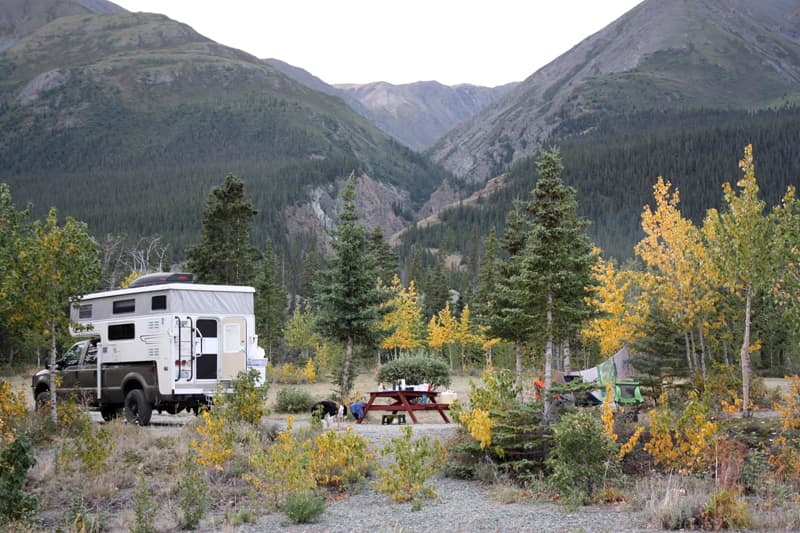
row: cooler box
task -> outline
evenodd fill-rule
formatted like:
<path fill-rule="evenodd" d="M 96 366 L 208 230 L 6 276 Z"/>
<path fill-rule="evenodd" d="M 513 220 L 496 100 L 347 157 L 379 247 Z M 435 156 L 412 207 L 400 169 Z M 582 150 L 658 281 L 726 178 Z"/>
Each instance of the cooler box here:
<path fill-rule="evenodd" d="M 457 400 L 457 393 L 453 391 L 449 390 L 437 395 L 437 402 L 442 403 L 449 404 Z"/>

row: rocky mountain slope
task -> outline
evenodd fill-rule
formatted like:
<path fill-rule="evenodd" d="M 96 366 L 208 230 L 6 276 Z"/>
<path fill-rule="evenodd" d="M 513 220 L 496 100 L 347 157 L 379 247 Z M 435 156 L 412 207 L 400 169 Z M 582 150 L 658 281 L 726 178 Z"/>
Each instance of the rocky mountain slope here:
<path fill-rule="evenodd" d="M 503 96 L 516 86 L 516 82 L 492 88 L 464 84 L 450 87 L 433 81 L 397 85 L 384 82 L 362 84 L 346 84 L 330 85 L 303 69 L 276 59 L 264 59 L 268 64 L 299 82 L 315 90 L 342 98 L 348 105 L 383 131 L 413 149 L 421 151 L 431 147 L 436 140 L 459 124 L 473 116 Z"/>
<path fill-rule="evenodd" d="M 60 17 L 74 15 L 120 13 L 125 11 L 122 7 L 105 0 L 83 0 L 55 2 L 51 0 L 4 0 L 0 5 L 0 51 L 4 50 L 32 33 L 40 27 Z"/>
<path fill-rule="evenodd" d="M 364 115 L 376 124 L 382 130 L 415 150 L 424 150 L 430 147 L 443 135 L 459 124 L 472 117 L 510 91 L 517 83 L 512 83 L 492 88 L 465 84 L 453 86 L 446 86 L 434 81 L 427 81 L 409 84 L 397 85 L 381 82 L 359 85 L 336 85 L 343 93 L 361 104 L 368 111 Z"/>
<path fill-rule="evenodd" d="M 800 102 L 800 4 L 792 0 L 646 0 L 601 31 L 589 37 L 525 80 L 506 96 L 448 134 L 432 148 L 433 157 L 456 175 L 477 186 L 521 158 L 534 154 L 543 143 L 567 132 L 557 129 L 568 119 L 588 130 L 597 122 L 591 118 L 618 115 L 650 109 L 677 110 L 704 108 L 731 109 L 751 109 Z"/>

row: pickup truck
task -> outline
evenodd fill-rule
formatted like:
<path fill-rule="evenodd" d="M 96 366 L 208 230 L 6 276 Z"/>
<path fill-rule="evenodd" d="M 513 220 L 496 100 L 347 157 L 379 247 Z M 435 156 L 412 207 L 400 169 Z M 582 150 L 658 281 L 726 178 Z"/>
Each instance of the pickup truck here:
<path fill-rule="evenodd" d="M 99 411 L 104 420 L 110 421 L 122 412 L 128 422 L 143 425 L 149 424 L 153 408 L 176 414 L 183 409 L 198 411 L 200 404 L 196 398 L 162 397 L 159 393 L 155 363 L 151 361 L 116 363 L 103 363 L 101 379 L 98 387 L 98 339 L 94 338 L 74 343 L 57 361 L 55 369 L 42 369 L 32 377 L 32 389 L 37 408 L 49 402 L 50 396 L 49 382 L 51 371 L 58 375 L 56 395 L 59 400 L 70 399 L 81 402 Z M 101 388 L 100 400 L 97 391 Z"/>

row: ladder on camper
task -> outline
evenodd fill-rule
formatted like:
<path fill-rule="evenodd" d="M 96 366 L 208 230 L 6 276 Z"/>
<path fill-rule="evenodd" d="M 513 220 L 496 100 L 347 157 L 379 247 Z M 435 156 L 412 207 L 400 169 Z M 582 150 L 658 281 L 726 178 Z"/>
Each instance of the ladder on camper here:
<path fill-rule="evenodd" d="M 192 318 L 182 319 L 176 315 L 175 319 L 178 333 L 177 338 L 177 357 L 175 361 L 175 383 L 182 380 L 189 381 L 193 380 L 193 371 L 195 355 L 194 351 L 195 343 L 195 330 Z"/>

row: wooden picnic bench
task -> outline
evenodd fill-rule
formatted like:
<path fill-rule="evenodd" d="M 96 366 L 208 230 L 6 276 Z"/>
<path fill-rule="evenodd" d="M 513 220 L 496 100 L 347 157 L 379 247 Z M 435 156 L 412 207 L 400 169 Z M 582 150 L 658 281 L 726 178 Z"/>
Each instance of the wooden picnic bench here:
<path fill-rule="evenodd" d="M 446 424 L 451 422 L 445 411 L 449 410 L 449 404 L 436 402 L 437 392 L 433 391 L 403 390 L 386 390 L 381 391 L 370 392 L 370 398 L 364 408 L 364 415 L 371 411 L 389 411 L 394 415 L 401 416 L 397 413 L 407 413 L 415 425 L 418 421 L 415 412 L 420 411 L 437 411 Z M 389 399 L 392 403 L 374 403 L 378 399 Z M 362 419 L 356 423 L 361 423 Z"/>

